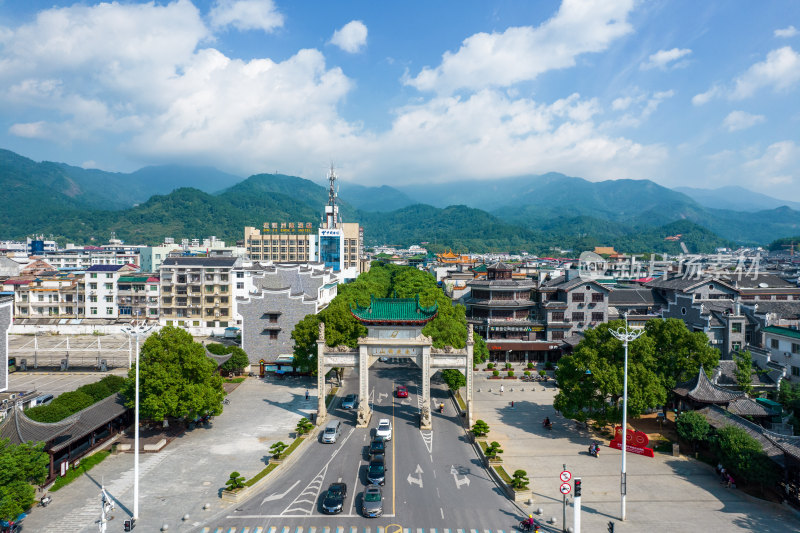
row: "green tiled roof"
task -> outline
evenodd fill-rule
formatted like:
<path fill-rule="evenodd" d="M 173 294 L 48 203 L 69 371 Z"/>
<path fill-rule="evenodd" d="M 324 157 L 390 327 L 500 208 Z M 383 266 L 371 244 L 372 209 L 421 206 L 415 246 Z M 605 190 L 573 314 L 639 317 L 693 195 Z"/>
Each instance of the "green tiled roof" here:
<path fill-rule="evenodd" d="M 766 333 L 772 333 L 794 338 L 800 339 L 800 331 L 790 328 L 779 326 L 769 326 L 762 329 Z"/>
<path fill-rule="evenodd" d="M 419 295 L 414 298 L 376 298 L 371 295 L 369 307 L 349 305 L 351 312 L 355 318 L 364 323 L 425 323 L 435 318 L 438 313 L 438 304 L 428 307 L 422 307 L 419 303 Z"/>
<path fill-rule="evenodd" d="M 148 282 L 149 276 L 121 276 L 118 281 L 124 283 L 128 282 L 129 283 L 143 283 Z"/>
<path fill-rule="evenodd" d="M 480 273 L 486 273 L 487 271 L 487 266 L 486 264 L 482 264 L 480 265 L 475 267 L 471 269 L 472 271 Z"/>

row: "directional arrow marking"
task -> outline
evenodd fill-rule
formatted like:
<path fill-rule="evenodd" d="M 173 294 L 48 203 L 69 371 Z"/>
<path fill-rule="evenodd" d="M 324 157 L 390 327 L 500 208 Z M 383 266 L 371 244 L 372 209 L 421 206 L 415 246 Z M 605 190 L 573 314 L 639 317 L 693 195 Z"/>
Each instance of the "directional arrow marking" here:
<path fill-rule="evenodd" d="M 423 485 L 421 474 L 423 474 L 423 471 L 419 463 L 416 467 L 415 472 L 419 477 L 416 478 L 409 474 L 407 480 L 409 484 L 417 484 L 422 489 Z"/>
<path fill-rule="evenodd" d="M 469 487 L 470 479 L 466 476 L 459 480 L 458 477 L 458 470 L 452 464 L 450 473 L 453 475 L 458 490 L 460 490 L 461 485 L 465 484 Z"/>
<path fill-rule="evenodd" d="M 378 398 L 377 403 L 381 403 L 383 399 L 389 396 L 389 394 L 387 393 L 378 393 Z"/>
<path fill-rule="evenodd" d="M 287 495 L 301 480 L 297 480 L 295 483 L 284 492 L 280 494 L 276 493 L 266 497 L 262 500 L 262 504 L 268 501 L 272 501 L 281 499 Z"/>

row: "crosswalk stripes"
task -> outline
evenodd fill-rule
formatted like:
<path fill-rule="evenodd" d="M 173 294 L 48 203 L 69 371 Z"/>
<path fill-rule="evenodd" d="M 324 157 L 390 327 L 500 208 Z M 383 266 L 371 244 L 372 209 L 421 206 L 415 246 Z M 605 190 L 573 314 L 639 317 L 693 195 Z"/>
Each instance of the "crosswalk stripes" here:
<path fill-rule="evenodd" d="M 372 533 L 372 527 L 337 526 L 334 531 L 330 526 L 315 527 L 311 526 L 306 528 L 302 526 L 271 526 L 267 527 L 259 526 L 249 526 L 243 527 L 229 526 L 215 527 L 212 531 L 211 527 L 206 526 L 201 529 L 199 533 Z M 406 527 L 401 530 L 397 530 L 393 528 L 389 531 L 401 531 L 404 533 L 506 533 L 506 531 L 499 529 L 495 530 L 485 529 L 453 529 L 446 528 L 440 530 L 436 528 L 410 528 Z M 375 533 L 387 533 L 385 526 L 379 526 L 375 528 Z"/>

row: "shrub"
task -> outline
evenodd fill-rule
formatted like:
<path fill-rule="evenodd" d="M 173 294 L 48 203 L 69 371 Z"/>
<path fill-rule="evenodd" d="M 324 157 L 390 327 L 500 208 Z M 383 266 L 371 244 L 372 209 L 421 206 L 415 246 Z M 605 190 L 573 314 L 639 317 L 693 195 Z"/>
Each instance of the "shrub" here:
<path fill-rule="evenodd" d="M 494 375 L 492 376 L 499 376 L 499 373 L 501 373 L 497 370 L 493 370 L 492 374 Z"/>
<path fill-rule="evenodd" d="M 712 448 L 725 466 L 736 475 L 751 483 L 759 484 L 763 490 L 764 485 L 771 485 L 777 482 L 778 474 L 775 466 L 763 451 L 761 444 L 743 429 L 735 426 L 727 426 L 717 430 L 717 434 L 712 440 Z"/>
<path fill-rule="evenodd" d="M 487 366 L 487 368 L 491 370 L 492 369 L 495 367 L 494 363 L 488 363 Z"/>
<path fill-rule="evenodd" d="M 110 390 L 112 394 L 120 391 L 124 385 L 125 381 L 124 377 L 116 375 L 108 375 L 99 381 L 104 384 Z"/>
<path fill-rule="evenodd" d="M 528 369 L 533 369 L 534 367 L 534 363 L 530 362 L 526 364 Z"/>
<path fill-rule="evenodd" d="M 304 435 L 308 433 L 313 427 L 313 423 L 307 418 L 303 417 L 298 422 L 296 429 L 298 435 Z"/>
<path fill-rule="evenodd" d="M 514 377 L 515 374 L 513 370 L 509 370 L 508 373 L 507 371 L 508 377 Z"/>
<path fill-rule="evenodd" d="M 544 377 L 546 375 L 546 371 L 544 370 L 539 370 L 538 374 L 542 377 Z"/>
<path fill-rule="evenodd" d="M 531 375 L 531 372 L 527 370 L 524 371 L 524 376 L 526 376 L 527 377 Z"/>
<path fill-rule="evenodd" d="M 225 484 L 228 490 L 232 490 L 231 491 L 240 489 L 244 487 L 245 477 L 241 476 L 239 472 L 233 471 L 228 479 Z"/>
<path fill-rule="evenodd" d="M 489 433 L 489 428 L 488 424 L 484 421 L 478 418 L 472 428 L 472 433 L 477 437 L 484 436 Z"/>
<path fill-rule="evenodd" d="M 288 446 L 284 443 L 282 441 L 278 441 L 270 447 L 269 451 L 275 459 L 279 459 L 281 455 Z"/>
<path fill-rule="evenodd" d="M 679 436 L 687 441 L 694 443 L 705 441 L 709 434 L 711 429 L 705 417 L 697 411 L 686 411 L 679 416 L 676 424 L 676 428 Z"/>
<path fill-rule="evenodd" d="M 505 363 L 505 367 L 506 369 L 510 369 L 512 368 L 512 364 L 510 363 Z"/>
<path fill-rule="evenodd" d="M 492 441 L 485 450 L 485 454 L 487 458 L 493 459 L 497 458 L 497 455 L 505 452 L 501 448 L 499 443 L 495 441 Z"/>
<path fill-rule="evenodd" d="M 105 398 L 111 394 L 111 392 L 107 386 L 101 381 L 90 384 L 85 385 L 76 390 L 86 393 L 93 399 L 93 403 L 101 400 Z"/>
<path fill-rule="evenodd" d="M 221 365 L 221 370 L 228 372 L 240 372 L 250 364 L 249 358 L 245 351 L 242 348 L 233 346 L 235 347 L 226 347 L 232 349 L 227 353 L 231 353 L 231 357 Z"/>
<path fill-rule="evenodd" d="M 511 484 L 514 489 L 522 489 L 526 488 L 529 483 L 529 479 L 527 476 L 527 471 L 519 469 L 513 473 L 513 479 Z"/>
<path fill-rule="evenodd" d="M 548 370 L 552 370 L 553 368 L 553 364 L 549 361 L 545 363 L 545 369 Z"/>

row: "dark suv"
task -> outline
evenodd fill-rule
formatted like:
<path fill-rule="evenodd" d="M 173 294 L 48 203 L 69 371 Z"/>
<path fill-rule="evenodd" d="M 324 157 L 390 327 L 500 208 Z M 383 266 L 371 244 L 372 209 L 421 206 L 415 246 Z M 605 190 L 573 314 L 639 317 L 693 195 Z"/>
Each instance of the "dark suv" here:
<path fill-rule="evenodd" d="M 385 477 L 386 469 L 384 455 L 376 455 L 370 460 L 367 471 L 367 480 L 369 484 L 384 485 L 385 483 Z"/>
<path fill-rule="evenodd" d="M 373 439 L 369 447 L 368 452 L 369 458 L 377 455 L 385 455 L 385 442 L 381 439 Z"/>
<path fill-rule="evenodd" d="M 322 512 L 328 514 L 337 514 L 342 512 L 344 501 L 347 496 L 347 487 L 345 483 L 332 483 L 326 493 L 322 503 Z"/>

